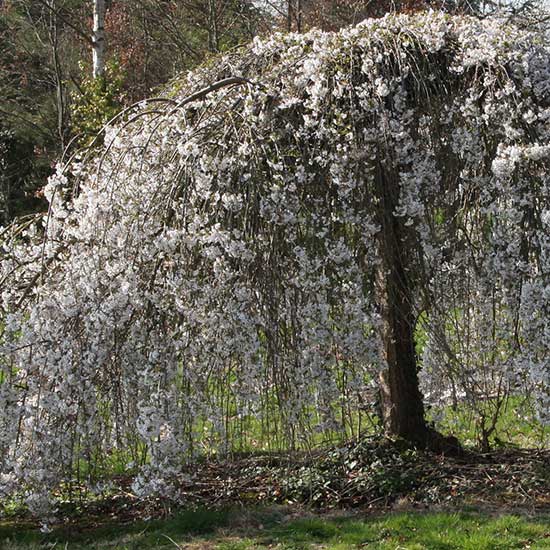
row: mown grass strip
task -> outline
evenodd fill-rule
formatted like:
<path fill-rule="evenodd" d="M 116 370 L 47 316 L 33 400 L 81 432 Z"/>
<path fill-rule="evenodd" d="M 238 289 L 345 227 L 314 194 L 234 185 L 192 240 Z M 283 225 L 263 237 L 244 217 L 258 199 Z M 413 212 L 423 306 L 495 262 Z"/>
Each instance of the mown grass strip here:
<path fill-rule="evenodd" d="M 540 516 L 532 518 L 511 515 L 493 516 L 473 512 L 439 513 L 392 513 L 380 516 L 368 516 L 358 513 L 335 516 L 305 516 L 291 519 L 290 510 L 266 509 L 262 510 L 206 510 L 184 511 L 167 520 L 140 521 L 129 524 L 114 523 L 92 528 L 59 528 L 46 535 L 34 530 L 13 525 L 0 525 L 0 548 L 7 550 L 41 550 L 45 549 L 68 550 L 155 550 L 181 548 L 188 550 L 268 550 L 336 550 L 355 549 L 378 550 L 550 550 L 550 516 Z"/>

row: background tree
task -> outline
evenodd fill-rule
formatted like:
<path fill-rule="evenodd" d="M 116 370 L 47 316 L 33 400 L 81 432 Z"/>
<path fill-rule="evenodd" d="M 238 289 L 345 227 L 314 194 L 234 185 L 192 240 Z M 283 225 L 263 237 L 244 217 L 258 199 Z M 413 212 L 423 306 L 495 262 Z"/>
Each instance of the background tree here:
<path fill-rule="evenodd" d="M 3 160 L 10 165 L 4 172 L 2 194 L 4 201 L 2 223 L 6 223 L 16 215 L 46 207 L 38 196 L 55 164 L 67 147 L 73 150 L 92 141 L 94 136 L 110 118 L 125 106 L 148 96 L 178 73 L 196 66 L 209 55 L 247 41 L 254 36 L 262 23 L 262 14 L 251 1 L 230 1 L 178 2 L 166 0 L 116 0 L 112 2 L 81 0 L 11 0 L 0 5 L 1 91 L 4 101 L 0 107 L 2 114 L 3 150 L 12 152 Z M 100 74 L 109 82 L 94 81 Z M 110 45 L 106 49 L 106 36 Z"/>
<path fill-rule="evenodd" d="M 46 8 L 39 4 L 26 5 L 17 1 L 3 6 L 0 12 L 0 45 L 2 53 L 0 64 L 0 93 L 4 99 L 1 106 L 3 145 L 4 151 L 9 151 L 3 192 L 6 206 L 4 224 L 15 215 L 40 206 L 33 193 L 44 184 L 44 178 L 50 173 L 49 166 L 54 156 L 59 156 L 68 137 L 67 92 L 64 82 L 60 50 L 64 49 L 57 18 Z"/>
<path fill-rule="evenodd" d="M 105 56 L 106 42 L 105 27 L 106 5 L 105 0 L 93 0 L 93 25 L 91 42 L 92 40 L 93 58 L 93 78 L 103 78 L 105 71 Z"/>

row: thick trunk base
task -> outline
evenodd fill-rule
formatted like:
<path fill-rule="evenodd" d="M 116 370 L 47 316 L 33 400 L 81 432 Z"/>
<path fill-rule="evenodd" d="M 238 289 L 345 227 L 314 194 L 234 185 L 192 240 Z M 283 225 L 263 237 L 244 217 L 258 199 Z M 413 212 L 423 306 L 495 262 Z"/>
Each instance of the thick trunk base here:
<path fill-rule="evenodd" d="M 461 451 L 457 438 L 445 437 L 426 424 L 422 392 L 419 388 L 418 369 L 415 346 L 415 271 L 417 248 L 417 238 L 414 228 L 407 226 L 405 218 L 394 215 L 399 202 L 400 188 L 399 176 L 381 161 L 377 181 L 377 188 L 380 204 L 379 219 L 381 227 L 379 239 L 381 262 L 377 273 L 376 290 L 382 320 L 381 327 L 382 352 L 387 368 L 379 377 L 381 413 L 385 434 L 391 438 L 400 438 L 419 448 L 448 453 Z"/>

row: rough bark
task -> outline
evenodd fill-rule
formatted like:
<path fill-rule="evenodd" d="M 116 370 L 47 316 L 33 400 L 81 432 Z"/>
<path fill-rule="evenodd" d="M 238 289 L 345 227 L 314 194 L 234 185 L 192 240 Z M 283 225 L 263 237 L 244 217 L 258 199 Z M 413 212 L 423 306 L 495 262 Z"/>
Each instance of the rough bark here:
<path fill-rule="evenodd" d="M 414 335 L 416 318 L 414 305 L 415 285 L 415 238 L 414 229 L 406 224 L 406 218 L 395 215 L 400 193 L 399 179 L 392 169 L 388 159 L 379 163 L 376 185 L 380 225 L 379 242 L 381 261 L 377 275 L 376 288 L 382 323 L 383 355 L 389 367 L 380 374 L 380 401 L 382 418 L 385 434 L 391 437 L 399 437 L 416 446 L 442 452 L 457 454 L 462 452 L 457 438 L 444 436 L 426 424 L 423 398 L 419 385 Z"/>
<path fill-rule="evenodd" d="M 405 225 L 405 219 L 394 215 L 399 197 L 399 183 L 396 176 L 381 164 L 378 172 L 377 191 L 379 203 L 379 218 L 381 226 L 380 239 L 381 264 L 378 270 L 377 283 L 378 302 L 382 319 L 382 329 L 383 351 L 388 368 L 380 375 L 381 406 L 384 429 L 388 435 L 401 437 L 415 443 L 425 443 L 427 436 L 427 427 L 425 422 L 423 400 L 419 387 L 414 342 L 414 329 L 415 319 L 412 300 L 414 283 L 411 268 L 413 263 L 411 259 L 412 247 L 410 228 Z"/>

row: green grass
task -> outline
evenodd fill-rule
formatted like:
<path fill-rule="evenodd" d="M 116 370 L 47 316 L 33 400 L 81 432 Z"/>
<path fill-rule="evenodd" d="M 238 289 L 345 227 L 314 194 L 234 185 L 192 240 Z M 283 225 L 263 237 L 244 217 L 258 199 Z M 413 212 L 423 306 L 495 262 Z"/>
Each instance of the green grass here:
<path fill-rule="evenodd" d="M 203 510 L 182 512 L 167 520 L 144 521 L 128 524 L 114 523 L 97 528 L 74 527 L 70 529 L 58 530 L 45 536 L 34 530 L 0 524 L 0 548 L 7 550 L 65 549 L 70 550 L 143 550 L 185 548 L 189 550 L 213 549 L 226 550 L 342 550 L 346 549 L 399 550 L 511 550 L 515 549 L 550 550 L 550 517 L 528 518 L 510 515 L 494 517 L 477 513 L 393 513 L 382 516 L 368 516 L 360 513 L 335 516 L 307 516 L 291 519 L 278 509 L 258 511 L 209 511 Z"/>

